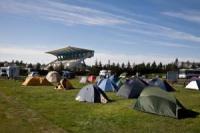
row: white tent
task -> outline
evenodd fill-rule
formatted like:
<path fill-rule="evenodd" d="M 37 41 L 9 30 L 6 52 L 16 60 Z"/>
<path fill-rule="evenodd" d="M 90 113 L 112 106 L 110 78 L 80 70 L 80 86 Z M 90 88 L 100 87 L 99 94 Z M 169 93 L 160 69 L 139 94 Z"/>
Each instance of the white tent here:
<path fill-rule="evenodd" d="M 200 90 L 200 80 L 196 80 L 189 82 L 186 86 L 185 88 L 190 89 L 196 90 Z"/>
<path fill-rule="evenodd" d="M 55 83 L 56 84 L 60 82 L 61 78 L 60 74 L 58 72 L 54 71 L 51 71 L 47 74 L 46 79 L 51 83 Z"/>
<path fill-rule="evenodd" d="M 85 83 L 83 84 L 87 83 L 87 76 L 82 76 L 80 80 L 80 83 Z"/>

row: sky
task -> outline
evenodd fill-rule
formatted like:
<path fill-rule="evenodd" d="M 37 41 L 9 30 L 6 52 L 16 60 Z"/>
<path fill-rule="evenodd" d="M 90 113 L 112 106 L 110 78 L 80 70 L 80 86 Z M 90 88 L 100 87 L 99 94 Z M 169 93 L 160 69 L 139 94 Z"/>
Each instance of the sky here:
<path fill-rule="evenodd" d="M 116 63 L 129 62 L 141 63 L 153 62 L 153 61 L 166 63 L 173 62 L 177 58 L 183 61 L 189 60 L 192 61 L 200 62 L 200 1 L 198 0 L 113 0 L 0 0 L 0 61 L 22 60 L 28 63 L 34 63 L 38 62 L 43 63 L 48 63 L 57 58 L 44 52 L 69 46 L 73 46 L 95 50 L 95 57 L 85 60 L 88 65 L 94 64 L 96 59 L 104 64 L 109 60 Z"/>

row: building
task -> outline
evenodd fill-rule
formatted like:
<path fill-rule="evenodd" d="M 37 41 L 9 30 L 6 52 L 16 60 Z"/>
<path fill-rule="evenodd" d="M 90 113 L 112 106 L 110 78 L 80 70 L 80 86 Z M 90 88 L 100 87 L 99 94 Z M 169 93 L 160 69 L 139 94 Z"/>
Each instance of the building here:
<path fill-rule="evenodd" d="M 49 63 L 46 67 L 46 69 L 47 69 L 51 66 L 55 69 L 61 66 L 62 65 L 66 70 L 66 68 L 70 69 L 77 68 L 83 68 L 85 65 L 85 61 L 83 61 L 87 58 L 90 58 L 94 56 L 94 52 L 95 51 L 91 50 L 80 48 L 68 46 L 68 47 L 63 48 L 47 52 L 45 53 L 51 54 L 57 57 L 57 59 Z"/>

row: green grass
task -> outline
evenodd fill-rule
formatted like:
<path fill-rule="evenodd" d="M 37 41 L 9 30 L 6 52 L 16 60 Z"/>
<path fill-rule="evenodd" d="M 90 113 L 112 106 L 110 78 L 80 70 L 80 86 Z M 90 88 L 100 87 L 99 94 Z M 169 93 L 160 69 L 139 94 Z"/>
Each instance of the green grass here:
<path fill-rule="evenodd" d="M 50 132 L 55 133 L 59 132 L 80 133 L 122 133 L 124 132 L 129 133 L 138 132 L 161 133 L 166 132 L 175 133 L 200 132 L 200 116 L 193 118 L 187 118 L 178 120 L 172 118 L 154 115 L 137 111 L 132 108 L 136 100 L 129 99 L 129 100 L 118 97 L 113 93 L 106 93 L 113 101 L 113 102 L 106 104 L 80 103 L 74 100 L 76 95 L 80 89 L 84 85 L 80 84 L 75 80 L 70 81 L 77 89 L 66 91 L 58 91 L 53 89 L 53 86 L 43 87 L 45 86 L 37 87 L 27 87 L 21 86 L 21 81 L 4 80 L 0 80 L 0 132 L 21 132 L 19 133 L 28 132 Z M 200 92 L 196 91 L 185 90 L 182 85 L 174 85 L 177 91 L 173 93 L 185 107 L 196 112 L 200 112 Z"/>

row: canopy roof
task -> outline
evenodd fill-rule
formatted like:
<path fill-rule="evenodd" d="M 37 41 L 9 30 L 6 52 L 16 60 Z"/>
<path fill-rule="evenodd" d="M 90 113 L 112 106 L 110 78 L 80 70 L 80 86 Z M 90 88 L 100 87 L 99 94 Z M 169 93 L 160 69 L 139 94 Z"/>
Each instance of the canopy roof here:
<path fill-rule="evenodd" d="M 67 60 L 76 59 L 85 58 L 89 58 L 94 56 L 94 52 L 95 51 L 91 50 L 80 48 L 68 46 L 68 47 L 63 48 L 47 52 L 45 52 L 56 56 L 57 56 L 59 60 Z"/>

